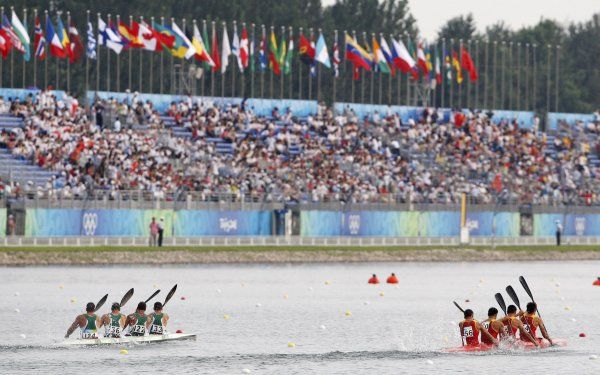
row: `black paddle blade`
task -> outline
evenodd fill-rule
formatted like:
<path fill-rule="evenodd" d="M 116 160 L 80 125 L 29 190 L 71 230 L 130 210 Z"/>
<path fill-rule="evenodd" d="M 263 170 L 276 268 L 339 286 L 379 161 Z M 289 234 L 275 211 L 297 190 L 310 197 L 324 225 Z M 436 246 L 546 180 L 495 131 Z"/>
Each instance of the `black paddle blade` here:
<path fill-rule="evenodd" d="M 160 288 L 159 290 L 155 291 L 149 298 L 145 300 L 145 303 L 147 303 L 152 299 L 158 294 L 160 293 Z"/>
<path fill-rule="evenodd" d="M 501 308 L 501 309 L 504 313 L 506 316 L 506 305 L 503 297 L 500 293 L 496 293 L 495 296 L 497 302 Z"/>
<path fill-rule="evenodd" d="M 172 289 L 171 289 L 166 298 L 163 304 L 163 308 L 167 303 L 170 299 L 171 299 L 175 292 L 177 288 L 177 284 L 176 283 Z"/>
<path fill-rule="evenodd" d="M 455 301 L 453 301 L 454 305 L 462 312 L 464 313 L 465 311 L 463 308 L 462 309 L 460 305 L 457 305 L 459 304 Z"/>
<path fill-rule="evenodd" d="M 121 300 L 120 304 L 121 308 L 128 302 L 133 295 L 134 293 L 134 288 L 131 288 L 123 297 Z"/>
<path fill-rule="evenodd" d="M 521 277 L 520 275 L 519 280 L 524 289 L 531 299 L 532 302 L 535 302 L 531 291 L 526 281 L 522 275 Z M 541 318 L 541 313 L 540 315 L 539 309 L 536 308 L 536 310 L 540 318 Z"/>
<path fill-rule="evenodd" d="M 532 301 L 534 301 L 534 299 L 531 291 L 526 281 L 523 276 L 520 276 L 519 279 L 520 282 L 527 294 L 528 294 Z"/>
<path fill-rule="evenodd" d="M 516 293 L 512 286 L 510 286 L 510 285 L 506 287 L 506 291 L 507 293 L 513 301 L 518 307 L 521 310 L 520 302 Z"/>
<path fill-rule="evenodd" d="M 94 312 L 96 312 L 103 306 L 106 301 L 108 297 L 108 294 L 107 294 L 101 298 L 96 304 Z"/>

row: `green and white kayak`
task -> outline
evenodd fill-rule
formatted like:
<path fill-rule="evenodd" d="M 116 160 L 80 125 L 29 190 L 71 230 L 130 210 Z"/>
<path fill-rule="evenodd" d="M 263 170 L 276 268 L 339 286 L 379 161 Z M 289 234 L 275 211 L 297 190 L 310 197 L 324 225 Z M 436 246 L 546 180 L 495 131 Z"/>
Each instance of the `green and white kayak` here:
<path fill-rule="evenodd" d="M 131 336 L 127 336 L 120 338 L 109 338 L 103 337 L 96 339 L 67 339 L 56 344 L 56 346 L 82 346 L 105 345 L 112 345 L 134 343 L 153 343 L 171 341 L 192 340 L 196 340 L 196 334 L 170 333 L 160 335 Z"/>

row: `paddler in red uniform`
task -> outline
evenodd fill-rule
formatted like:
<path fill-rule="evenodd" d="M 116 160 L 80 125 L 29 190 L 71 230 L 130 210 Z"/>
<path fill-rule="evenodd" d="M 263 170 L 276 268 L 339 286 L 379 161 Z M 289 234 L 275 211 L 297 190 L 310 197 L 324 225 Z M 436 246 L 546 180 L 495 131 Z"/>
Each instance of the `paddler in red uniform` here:
<path fill-rule="evenodd" d="M 544 324 L 542 320 L 539 316 L 536 316 L 537 304 L 534 302 L 529 302 L 526 307 L 526 311 L 521 317 L 521 321 L 523 324 L 525 331 L 529 332 L 532 337 L 537 341 L 541 341 L 541 339 L 536 337 L 537 328 L 539 327 L 543 337 L 549 342 L 552 347 L 553 343 L 549 336 Z M 528 341 L 522 335 L 521 338 L 524 341 Z"/>
<path fill-rule="evenodd" d="M 506 331 L 504 325 L 501 321 L 497 320 L 498 309 L 492 306 L 488 311 L 488 319 L 484 320 L 481 324 L 489 333 L 494 339 L 498 340 L 506 335 Z M 482 331 L 481 336 L 481 342 L 489 345 L 493 345 L 493 343 Z"/>
<path fill-rule="evenodd" d="M 516 337 L 516 333 L 518 330 L 523 341 L 529 341 L 533 343 L 536 347 L 539 346 L 538 342 L 534 338 L 525 328 L 523 324 L 519 318 L 520 315 L 524 315 L 522 311 L 517 312 L 517 307 L 514 305 L 509 305 L 507 308 L 507 314 L 504 318 L 500 319 L 504 326 L 506 326 L 508 330 L 508 334 L 513 337 Z"/>
<path fill-rule="evenodd" d="M 473 311 L 470 309 L 466 309 L 464 312 L 464 320 L 459 323 L 459 327 L 461 335 L 463 338 L 463 346 L 475 347 L 480 345 L 479 338 L 480 333 L 488 339 L 494 345 L 498 345 L 498 341 L 477 321 L 473 317 Z"/>

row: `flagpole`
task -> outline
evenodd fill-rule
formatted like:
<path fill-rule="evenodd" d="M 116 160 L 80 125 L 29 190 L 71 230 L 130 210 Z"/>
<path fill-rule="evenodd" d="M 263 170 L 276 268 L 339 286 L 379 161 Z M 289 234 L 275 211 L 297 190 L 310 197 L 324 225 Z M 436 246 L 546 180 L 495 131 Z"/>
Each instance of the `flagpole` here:
<path fill-rule="evenodd" d="M 458 103 L 457 104 L 459 108 L 463 107 L 462 86 L 462 82 L 464 82 L 465 81 L 464 76 L 461 83 L 458 84 L 458 95 L 457 99 Z M 461 71 L 462 71 L 462 58 L 463 40 L 459 38 L 459 63 Z"/>
<path fill-rule="evenodd" d="M 520 80 L 521 78 L 521 48 L 521 43 L 517 41 L 517 52 L 516 73 L 517 78 L 516 81 L 516 85 L 515 106 L 515 110 L 520 110 L 521 84 Z"/>
<path fill-rule="evenodd" d="M 10 87 L 14 89 L 14 49 L 11 49 L 10 54 Z M 14 7 L 10 6 L 11 11 L 14 11 Z"/>
<path fill-rule="evenodd" d="M 200 94 L 203 98 L 205 96 L 205 92 L 206 72 L 203 72 L 201 79 L 201 90 Z M 203 37 L 207 36 L 206 25 L 206 20 L 202 20 L 203 26 Z M 206 48 L 208 41 L 204 41 L 205 48 Z M 209 54 L 212 52 L 207 49 L 207 54 Z M 205 63 L 204 67 L 205 69 L 207 65 Z"/>
<path fill-rule="evenodd" d="M 22 64 L 22 88 L 26 88 L 26 69 L 25 60 L 23 57 Z M 25 26 L 26 30 L 28 30 L 27 25 L 27 8 L 24 8 L 23 11 L 23 25 Z M 32 47 L 29 44 L 28 48 Z M 35 61 L 35 56 L 34 59 Z"/>
<path fill-rule="evenodd" d="M 354 103 L 355 101 L 355 84 L 354 69 L 354 64 L 352 67 L 352 76 L 351 83 L 352 81 L 351 90 L 351 97 L 352 101 L 350 102 Z M 355 40 L 356 40 L 356 31 L 354 30 L 352 30 L 352 39 Z"/>
<path fill-rule="evenodd" d="M 513 74 L 509 73 L 508 75 L 507 88 L 506 86 L 508 103 L 507 107 L 508 109 L 513 110 L 513 102 L 512 104 L 513 96 Z M 508 67 L 512 67 L 514 66 L 513 61 L 513 42 L 511 41 L 509 42 L 508 43 L 508 61 L 507 65 Z"/>
<path fill-rule="evenodd" d="M 185 88 L 185 79 L 187 75 L 185 73 L 185 62 L 186 60 L 185 55 L 181 60 L 180 84 L 179 95 L 184 95 L 186 91 Z M 182 20 L 182 26 L 181 30 L 185 36 L 186 24 L 186 20 L 184 17 Z"/>
<path fill-rule="evenodd" d="M 107 47 L 107 72 L 106 81 L 107 85 L 106 87 L 106 91 L 110 91 L 110 51 Z M 110 25 L 111 13 L 107 14 L 107 27 L 110 27 Z"/>
<path fill-rule="evenodd" d="M 525 101 L 524 110 L 529 112 L 530 108 L 530 97 L 531 93 L 530 88 L 529 74 L 530 66 L 530 48 L 529 50 L 530 44 L 526 42 L 525 47 L 525 68 L 524 72 L 525 88 Z"/>
<path fill-rule="evenodd" d="M 245 80 L 246 70 L 250 70 L 247 68 L 250 68 L 250 64 L 248 62 L 248 66 L 242 71 L 241 72 L 241 94 L 242 100 L 245 96 Z M 247 46 L 248 50 L 247 57 L 248 59 L 250 56 L 250 41 L 247 41 Z M 242 34 L 246 27 L 246 23 L 242 21 Z"/>
<path fill-rule="evenodd" d="M 506 107 L 505 102 L 506 104 L 506 91 L 505 80 L 506 76 L 505 72 L 506 68 L 506 41 L 503 40 L 501 43 L 502 52 L 501 65 L 501 72 L 500 76 L 501 76 L 500 88 L 501 92 L 500 99 L 500 109 L 505 109 Z"/>
<path fill-rule="evenodd" d="M 293 68 L 292 70 L 293 65 L 293 61 L 294 60 L 290 59 L 289 74 L 289 93 L 288 97 L 289 99 L 293 99 L 292 94 L 293 96 Z M 289 46 L 290 41 L 293 41 L 293 29 L 290 25 L 289 29 L 289 33 L 288 46 Z M 288 49 L 288 53 L 290 53 L 289 48 Z M 294 48 L 300 48 L 298 47 L 300 46 L 296 47 Z"/>
<path fill-rule="evenodd" d="M 3 58 L 0 58 L 0 87 L 3 87 Z M 4 13 L 4 8 L 2 5 L 0 8 L 0 17 L 2 17 L 3 19 Z"/>
<path fill-rule="evenodd" d="M 333 86 L 332 97 L 332 101 L 333 107 L 335 104 L 337 91 L 336 93 L 337 85 L 337 80 L 338 78 L 336 74 L 336 67 L 334 66 L 334 70 L 332 86 Z M 337 45 L 338 53 L 338 57 L 339 55 L 338 30 L 336 28 L 334 31 L 334 38 L 333 47 L 334 45 L 333 55 L 334 65 L 336 59 L 335 54 L 336 53 L 335 48 Z M 339 61 L 338 63 L 337 70 L 339 76 Z"/>
<path fill-rule="evenodd" d="M 156 58 L 152 50 L 149 54 L 150 58 L 149 77 L 149 88 L 148 92 L 153 94 L 154 90 L 154 85 L 153 81 L 154 79 L 153 75 L 154 71 L 154 59 Z M 144 17 L 140 15 L 140 21 L 144 23 Z M 151 21 L 153 25 L 154 22 L 154 17 L 151 17 Z M 157 39 L 157 44 L 160 43 Z"/>
<path fill-rule="evenodd" d="M 382 73 L 383 72 L 379 71 L 378 95 L 378 104 L 381 105 L 382 103 Z M 372 33 L 372 39 L 375 40 L 375 33 Z M 386 63 L 387 65 L 387 60 Z M 391 71 L 390 74 L 391 76 Z M 381 49 L 381 46 L 380 47 Z"/>
<path fill-rule="evenodd" d="M 159 91 L 161 95 L 164 91 L 164 86 L 165 81 L 164 72 L 164 66 L 165 68 L 164 58 L 165 50 L 161 48 L 162 49 L 160 53 L 160 72 L 158 76 L 160 83 L 160 89 Z M 160 17 L 160 20 L 161 26 L 165 26 L 165 17 Z M 161 43 L 157 39 L 156 43 Z M 154 25 L 151 26 L 154 27 Z"/>
<path fill-rule="evenodd" d="M 131 91 L 132 89 L 132 50 L 133 49 L 129 48 L 128 53 L 128 84 L 127 89 Z M 130 14 L 129 19 L 129 25 L 131 31 L 133 23 L 133 18 Z M 141 84 L 141 73 L 140 75 L 140 86 Z M 119 26 L 118 24 L 117 27 Z"/>
<path fill-rule="evenodd" d="M 283 62 L 282 67 L 280 67 L 280 99 L 283 99 L 285 75 L 285 56 L 282 57 L 284 57 Z M 281 34 L 283 45 L 286 46 L 285 35 L 285 27 L 281 25 Z"/>
<path fill-rule="evenodd" d="M 251 66 L 250 73 L 250 97 L 254 99 L 254 92 L 255 90 L 254 86 L 255 82 L 256 60 L 256 46 L 255 29 L 255 25 L 253 22 L 251 25 L 251 38 L 249 56 L 252 59 L 249 65 Z"/>
<path fill-rule="evenodd" d="M 484 76 L 485 78 L 483 88 L 483 104 L 482 108 L 487 109 L 489 109 L 488 104 L 488 87 L 489 77 L 488 73 L 489 57 L 489 40 L 486 36 L 485 42 L 484 55 L 484 69 L 485 71 Z"/>
<path fill-rule="evenodd" d="M 365 86 L 364 88 L 365 82 L 365 69 L 361 69 L 360 71 L 361 89 L 361 103 L 364 104 L 365 102 Z M 363 31 L 362 34 L 364 42 L 365 40 L 366 42 L 366 32 Z M 371 72 L 372 74 L 372 69 Z"/>
<path fill-rule="evenodd" d="M 343 43 L 342 43 L 344 50 L 342 55 L 343 63 L 343 71 L 344 75 L 342 75 L 343 79 L 342 80 L 342 93 L 344 93 L 342 101 L 348 102 L 347 91 L 347 77 L 344 77 L 347 71 L 346 47 L 346 40 L 347 30 L 343 30 Z"/>
<path fill-rule="evenodd" d="M 410 73 L 408 73 L 406 79 L 406 104 L 408 107 L 411 103 L 411 92 L 410 77 Z M 405 30 L 404 35 L 408 47 L 408 43 L 409 37 L 408 32 L 407 33 Z"/>
<path fill-rule="evenodd" d="M 37 62 L 36 53 L 35 34 L 35 21 L 38 17 L 37 8 L 34 8 L 34 18 L 33 16 L 34 22 L 34 41 L 33 46 L 34 44 L 33 59 L 33 87 L 37 87 Z M 1 69 L 0 71 L 0 76 L 1 74 Z M 41 23 L 40 26 L 41 28 Z"/>
<path fill-rule="evenodd" d="M 551 64 L 551 45 L 547 44 L 546 46 L 547 50 L 546 49 L 547 59 L 547 65 L 546 90 L 546 113 L 550 113 L 550 86 Z"/>
<path fill-rule="evenodd" d="M 475 82 L 472 82 L 470 76 L 469 78 L 469 84 L 466 89 L 467 89 L 467 105 L 469 108 L 473 108 L 474 106 L 472 105 L 471 98 L 471 85 Z M 467 43 L 468 52 L 471 53 L 471 48 L 472 42 L 470 38 L 469 40 L 468 38 Z"/>
<path fill-rule="evenodd" d="M 88 29 L 90 22 L 90 11 L 86 9 L 86 23 L 85 28 L 86 32 L 85 55 L 85 77 L 84 98 L 86 109 L 88 108 L 87 93 L 89 89 L 89 68 L 88 45 L 88 40 L 89 36 L 88 33 Z"/>
<path fill-rule="evenodd" d="M 479 100 L 479 96 L 480 80 L 478 80 L 475 85 L 475 103 L 474 107 L 477 108 L 481 108 Z M 480 55 L 479 50 L 479 41 L 477 38 L 475 41 L 475 53 L 477 65 L 479 65 L 480 67 L 479 60 Z M 511 43 L 511 51 L 512 49 L 512 41 Z"/>
<path fill-rule="evenodd" d="M 559 82 L 560 84 L 559 75 L 560 50 L 561 46 L 560 45 L 556 45 L 556 54 L 555 75 L 555 102 L 554 111 L 558 113 L 559 105 Z"/>
<path fill-rule="evenodd" d="M 445 60 L 446 54 L 446 39 L 442 37 L 442 48 L 440 62 L 440 70 L 442 79 L 441 90 L 441 108 L 444 108 L 445 102 L 445 85 L 447 78 L 446 73 L 447 75 L 446 68 Z"/>
<path fill-rule="evenodd" d="M 67 60 L 67 92 L 69 92 L 71 91 L 70 86 L 70 72 L 71 58 L 70 56 Z M 69 29 L 71 24 L 71 18 L 70 11 L 67 11 L 67 29 Z M 73 53 L 71 49 L 71 52 L 67 52 L 68 56 L 71 53 Z M 69 47 L 70 49 L 70 44 Z"/>
<path fill-rule="evenodd" d="M 298 97 L 299 100 L 302 100 L 302 91 L 303 87 L 302 72 L 302 68 L 303 68 L 302 64 L 299 64 L 298 70 L 299 78 Z M 303 34 L 303 28 L 301 27 L 299 27 L 299 39 Z M 298 44 L 298 49 L 300 52 L 300 41 Z"/>
<path fill-rule="evenodd" d="M 537 71 L 536 54 L 537 44 L 533 42 L 532 47 L 533 51 L 532 54 L 532 111 L 534 111 L 535 112 L 537 104 Z"/>
<path fill-rule="evenodd" d="M 96 38 L 96 51 L 97 49 L 96 58 L 96 95 L 100 88 L 100 60 L 100 44 L 98 40 L 98 38 Z M 100 19 L 100 13 L 97 13 L 97 32 L 99 32 L 98 28 L 98 24 Z"/>
<path fill-rule="evenodd" d="M 308 79 L 309 77 L 308 84 L 308 100 L 312 100 L 312 66 L 309 66 L 309 72 Z M 313 28 L 309 28 L 309 34 L 310 38 L 309 41 L 312 45 L 312 43 L 314 36 Z M 315 62 L 313 60 L 312 64 L 316 66 Z"/>
<path fill-rule="evenodd" d="M 237 56 L 235 56 L 231 71 L 231 97 L 235 97 L 236 87 L 236 82 L 235 75 L 236 77 L 235 71 L 237 63 Z M 233 28 L 234 34 L 232 35 L 237 35 L 237 21 L 233 20 Z M 240 51 L 238 50 L 237 52 L 239 56 Z M 238 36 L 238 42 L 239 40 L 239 34 Z M 239 44 L 238 47 L 239 49 Z"/>
<path fill-rule="evenodd" d="M 216 26 L 215 21 L 213 21 L 211 22 L 212 30 L 212 40 L 211 47 L 215 48 L 214 47 L 214 43 L 216 35 Z M 214 87 L 215 73 L 213 69 L 211 67 L 211 96 L 214 97 Z M 217 53 L 218 55 L 218 50 Z"/>
<path fill-rule="evenodd" d="M 120 78 L 121 74 L 120 69 L 120 61 L 121 59 L 120 54 L 116 54 L 116 90 L 114 91 L 119 92 L 120 90 Z M 117 26 L 116 27 L 118 31 L 118 26 L 120 22 L 120 15 L 116 14 L 116 22 Z"/>
<path fill-rule="evenodd" d="M 170 93 L 173 95 L 177 94 L 176 93 L 176 87 L 177 83 L 176 78 L 176 74 L 173 54 L 171 54 L 170 57 L 170 69 L 171 75 L 170 73 L 171 78 Z M 174 22 L 174 19 L 172 16 L 171 21 L 171 28 Z"/>

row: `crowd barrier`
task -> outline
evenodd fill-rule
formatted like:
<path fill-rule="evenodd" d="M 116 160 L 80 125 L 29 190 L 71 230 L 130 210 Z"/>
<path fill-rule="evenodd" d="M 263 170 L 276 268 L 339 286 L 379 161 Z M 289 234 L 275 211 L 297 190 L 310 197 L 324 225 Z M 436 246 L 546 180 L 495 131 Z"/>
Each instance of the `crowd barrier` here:
<path fill-rule="evenodd" d="M 25 237 L 95 236 L 100 237 L 141 237 L 149 235 L 151 218 L 164 219 L 165 237 L 204 237 L 213 236 L 232 237 L 281 235 L 285 226 L 285 210 L 184 210 L 162 209 L 88 209 L 28 208 L 25 212 Z M 299 236 L 306 237 L 426 237 L 434 238 L 460 236 L 460 211 L 366 211 L 301 210 L 297 222 Z M 554 236 L 557 219 L 564 226 L 563 234 L 567 236 L 600 236 L 600 213 L 567 214 L 563 213 L 534 213 L 531 217 L 532 222 L 531 235 L 535 237 Z M 469 211 L 467 215 L 467 223 L 472 237 L 517 237 L 521 235 L 522 220 L 520 212 L 502 211 Z M 0 208 L 0 235 L 5 236 L 7 210 Z"/>
<path fill-rule="evenodd" d="M 279 110 L 281 114 L 289 109 L 293 115 L 304 117 L 316 114 L 317 110 L 317 102 L 306 100 L 272 99 L 256 99 L 252 98 L 246 100 L 246 106 L 252 109 L 255 114 L 262 116 L 269 116 L 276 106 Z M 162 94 L 156 94 L 138 93 L 134 95 L 142 102 L 150 101 L 159 112 L 165 112 L 172 102 L 190 101 L 193 103 L 212 103 L 220 107 L 227 105 L 241 105 L 243 98 L 199 96 L 189 96 Z M 134 97 L 133 93 L 114 92 L 98 91 L 87 91 L 86 98 L 91 105 L 96 97 L 103 99 L 115 99 L 120 102 L 130 102 Z"/>
<path fill-rule="evenodd" d="M 558 130 L 558 123 L 561 121 L 565 121 L 572 127 L 576 122 L 580 121 L 586 123 L 595 121 L 594 115 L 590 114 L 568 113 L 564 113 L 550 112 L 547 116 L 547 131 L 554 131 Z"/>
<path fill-rule="evenodd" d="M 26 89 L 8 88 L 0 88 L 0 95 L 5 99 L 12 98 L 16 98 L 20 100 L 24 100 L 30 95 L 34 96 L 40 93 L 42 90 L 35 88 Z M 59 99 L 64 99 L 66 95 L 65 91 L 59 90 L 51 90 L 50 92 L 54 95 Z"/>

